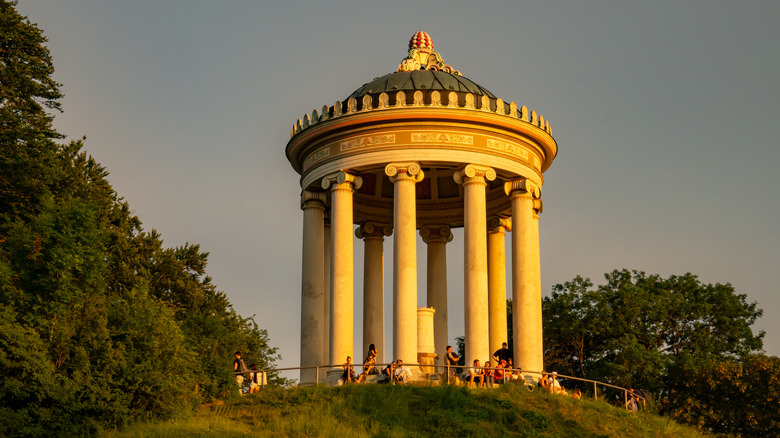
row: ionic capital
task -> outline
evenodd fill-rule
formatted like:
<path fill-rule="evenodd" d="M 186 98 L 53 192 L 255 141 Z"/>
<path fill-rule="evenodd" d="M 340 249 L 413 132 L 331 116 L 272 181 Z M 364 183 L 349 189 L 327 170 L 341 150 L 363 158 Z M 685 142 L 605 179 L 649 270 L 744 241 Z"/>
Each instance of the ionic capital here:
<path fill-rule="evenodd" d="M 496 216 L 488 219 L 487 223 L 487 227 L 488 233 L 499 233 L 503 234 L 511 231 L 512 227 L 512 223 L 510 218 L 504 218 Z"/>
<path fill-rule="evenodd" d="M 355 231 L 356 238 L 367 240 L 372 240 L 374 239 L 383 240 L 385 236 L 391 236 L 393 231 L 392 228 L 388 225 L 379 224 L 370 222 L 362 223 Z"/>
<path fill-rule="evenodd" d="M 449 226 L 445 225 L 439 226 L 425 226 L 420 229 L 420 235 L 426 244 L 435 243 L 447 243 L 453 241 L 453 235 Z"/>
<path fill-rule="evenodd" d="M 301 199 L 300 203 L 301 209 L 312 208 L 319 208 L 324 209 L 326 200 L 326 193 L 322 192 L 303 190 L 301 193 Z"/>
<path fill-rule="evenodd" d="M 512 198 L 519 196 L 528 196 L 535 199 L 541 199 L 541 187 L 534 182 L 526 178 L 522 178 L 505 182 L 504 187 L 505 193 Z"/>
<path fill-rule="evenodd" d="M 490 167 L 469 164 L 454 173 L 453 177 L 456 183 L 460 184 L 479 183 L 483 183 L 494 180 L 496 177 L 496 173 L 494 169 Z"/>
<path fill-rule="evenodd" d="M 416 183 L 422 180 L 424 176 L 424 174 L 418 162 L 394 162 L 386 165 L 385 169 L 385 173 L 389 178 L 392 183 L 401 180 L 410 180 Z"/>
<path fill-rule="evenodd" d="M 341 190 L 348 190 L 353 191 L 359 189 L 362 184 L 362 177 L 343 171 L 340 171 L 323 177 L 322 184 L 322 189 Z"/>

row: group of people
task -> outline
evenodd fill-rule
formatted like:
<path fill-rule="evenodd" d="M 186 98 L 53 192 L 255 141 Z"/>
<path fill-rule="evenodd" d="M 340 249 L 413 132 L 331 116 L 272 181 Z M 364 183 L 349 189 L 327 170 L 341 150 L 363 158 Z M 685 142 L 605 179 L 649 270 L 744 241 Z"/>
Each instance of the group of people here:
<path fill-rule="evenodd" d="M 262 373 L 258 371 L 256 365 L 252 364 L 248 369 L 241 357 L 241 352 L 236 350 L 235 354 L 234 367 L 233 365 L 235 378 L 239 388 L 239 394 L 243 396 L 243 385 L 246 375 L 248 374 L 250 379 L 249 384 L 249 394 L 259 391 L 262 381 Z"/>
<path fill-rule="evenodd" d="M 479 360 L 474 360 L 471 367 L 463 374 L 464 380 L 468 382 L 470 387 L 474 386 L 480 388 L 487 386 L 489 387 L 495 384 L 502 384 L 506 382 L 517 382 L 522 383 L 526 380 L 521 369 L 515 369 L 510 358 L 508 362 L 502 359 L 495 366 L 491 366 L 487 360 L 483 367 Z"/>
<path fill-rule="evenodd" d="M 551 393 L 555 394 L 568 395 L 566 389 L 562 386 L 558 380 L 556 371 L 551 374 L 547 374 L 543 375 L 539 382 L 539 386 L 544 389 L 548 389 Z M 581 399 L 581 392 L 580 397 Z"/>
<path fill-rule="evenodd" d="M 499 350 L 493 353 L 490 359 L 486 360 L 483 367 L 477 358 L 472 362 L 472 366 L 466 371 L 462 375 L 463 380 L 467 381 L 470 387 L 476 387 L 480 388 L 497 384 L 502 384 L 506 382 L 521 382 L 526 380 L 521 369 L 515 369 L 514 366 L 511 353 L 505 341 Z M 451 367 L 449 378 L 451 382 L 456 381 L 455 368 L 458 364 L 459 359 L 457 355 L 452 352 L 452 347 L 447 345 L 446 363 Z M 491 360 L 495 362 L 495 366 L 490 365 Z"/>
<path fill-rule="evenodd" d="M 365 383 L 368 379 L 368 375 L 378 375 L 379 371 L 376 366 L 377 351 L 374 344 L 370 344 L 367 356 L 363 363 L 363 371 L 356 376 L 351 356 L 347 356 L 346 362 L 343 366 L 342 380 L 344 384 L 351 383 Z M 392 381 L 397 383 L 404 384 L 411 380 L 412 376 L 411 370 L 405 366 L 402 360 L 398 359 L 387 366 L 381 373 L 386 376 L 386 381 Z"/>
<path fill-rule="evenodd" d="M 516 382 L 527 384 L 525 377 L 521 369 L 514 369 L 511 354 L 507 347 L 507 343 L 503 343 L 501 348 L 494 353 L 491 358 L 497 363 L 494 367 L 490 366 L 489 358 L 482 367 L 479 360 L 475 359 L 469 369 L 463 375 L 464 380 L 468 382 L 469 387 L 481 388 L 507 382 Z M 356 376 L 351 356 L 347 356 L 346 362 L 343 366 L 344 371 L 342 377 L 343 383 L 365 383 L 370 375 L 376 375 L 381 374 L 376 366 L 377 352 L 375 345 L 370 343 L 367 356 L 364 361 L 362 372 Z M 236 350 L 233 370 L 240 394 L 243 395 L 243 386 L 246 374 L 250 378 L 249 385 L 249 394 L 258 391 L 262 383 L 262 372 L 258 371 L 254 363 L 247 368 L 241 356 L 241 352 Z M 386 366 L 382 371 L 386 381 L 402 384 L 408 383 L 412 378 L 411 370 L 405 366 L 402 360 L 398 359 Z M 538 382 L 538 386 L 555 394 L 568 395 L 567 390 L 558 382 L 557 371 L 550 374 L 544 374 Z M 460 358 L 452 351 L 452 346 L 447 346 L 445 361 L 448 366 L 449 374 L 448 378 L 450 382 L 457 382 L 455 371 Z M 638 399 L 644 396 L 642 392 L 630 389 L 627 398 L 626 407 L 635 413 L 638 409 Z M 580 400 L 582 396 L 580 389 L 574 389 L 572 395 L 574 399 Z"/>

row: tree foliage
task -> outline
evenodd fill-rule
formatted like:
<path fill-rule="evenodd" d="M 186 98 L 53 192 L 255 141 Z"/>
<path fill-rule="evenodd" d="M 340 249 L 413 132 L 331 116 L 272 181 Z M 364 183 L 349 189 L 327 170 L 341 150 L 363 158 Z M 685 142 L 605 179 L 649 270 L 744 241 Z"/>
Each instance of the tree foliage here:
<path fill-rule="evenodd" d="M 662 401 L 662 409 L 676 419 L 716 433 L 726 433 L 738 436 L 754 436 L 759 437 L 780 436 L 780 358 L 756 353 L 740 359 L 731 358 L 684 364 L 671 371 L 675 379 L 670 385 L 669 395 Z"/>
<path fill-rule="evenodd" d="M 53 65 L 41 31 L 15 10 L 15 4 L 0 1 L 0 226 L 0 436 L 93 434 L 106 427 L 120 427 L 134 420 L 166 418 L 196 402 L 236 391 L 232 371 L 233 351 L 242 350 L 246 359 L 262 368 L 271 367 L 278 355 L 254 320 L 237 314 L 224 293 L 218 290 L 206 274 L 207 254 L 196 244 L 166 249 L 158 232 L 144 230 L 140 220 L 131 214 L 130 206 L 116 194 L 107 179 L 108 172 L 83 150 L 83 140 L 60 144 L 61 137 L 52 127 L 52 110 L 59 110 L 60 86 L 52 79 Z M 271 375 L 271 382 L 284 382 L 277 376 Z"/>
<path fill-rule="evenodd" d="M 737 294 L 731 284 L 702 284 L 695 275 L 689 274 L 665 278 L 636 271 L 616 270 L 605 275 L 606 283 L 595 288 L 590 280 L 578 276 L 571 281 L 554 286 L 551 296 L 543 299 L 545 363 L 552 370 L 580 377 L 613 383 L 621 386 L 647 389 L 658 398 L 661 411 L 672 415 L 676 418 L 715 430 L 713 421 L 693 422 L 692 402 L 721 420 L 732 414 L 724 409 L 725 405 L 709 404 L 710 394 L 701 380 L 721 366 L 740 367 L 747 358 L 756 358 L 762 347 L 763 332 L 754 335 L 751 327 L 763 312 L 743 294 Z"/>

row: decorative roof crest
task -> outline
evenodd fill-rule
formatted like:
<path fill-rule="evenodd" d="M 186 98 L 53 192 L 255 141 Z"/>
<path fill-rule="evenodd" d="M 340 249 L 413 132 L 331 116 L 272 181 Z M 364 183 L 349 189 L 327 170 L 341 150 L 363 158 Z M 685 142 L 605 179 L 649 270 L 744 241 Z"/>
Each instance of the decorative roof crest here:
<path fill-rule="evenodd" d="M 452 68 L 452 66 L 445 64 L 440 54 L 433 50 L 433 44 L 429 35 L 425 32 L 421 30 L 412 36 L 409 42 L 409 54 L 401 63 L 398 68 L 398 72 L 403 72 L 419 70 L 432 70 L 441 71 L 455 75 L 462 76 L 460 72 Z"/>

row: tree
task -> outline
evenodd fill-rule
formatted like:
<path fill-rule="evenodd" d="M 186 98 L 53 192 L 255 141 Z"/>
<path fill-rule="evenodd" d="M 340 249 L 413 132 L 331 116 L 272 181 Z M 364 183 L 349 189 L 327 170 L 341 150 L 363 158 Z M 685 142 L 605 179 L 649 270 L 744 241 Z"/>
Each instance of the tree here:
<path fill-rule="evenodd" d="M 41 183 L 47 179 L 51 162 L 56 156 L 56 150 L 51 139 L 62 137 L 52 127 L 52 117 L 46 110 L 60 110 L 58 99 L 62 97 L 58 83 L 51 78 L 54 70 L 50 53 L 44 44 L 47 40 L 38 28 L 16 12 L 14 2 L 1 1 L 0 7 L 0 144 L 3 149 L 0 159 L 0 212 L 25 211 L 38 202 L 35 196 L 43 194 L 40 189 Z"/>
<path fill-rule="evenodd" d="M 677 365 L 670 373 L 676 377 L 669 384 L 670 390 L 668 396 L 662 400 L 662 410 L 677 420 L 694 425 L 701 429 L 739 436 L 754 436 L 759 437 L 780 436 L 780 358 L 761 354 L 747 356 L 741 359 L 730 358 L 715 360 L 706 360 Z"/>
<path fill-rule="evenodd" d="M 751 327 L 762 312 L 755 304 L 747 302 L 745 294 L 738 294 L 730 284 L 702 284 L 695 275 L 689 274 L 665 278 L 636 271 L 616 270 L 605 275 L 606 283 L 594 289 L 591 281 L 578 276 L 571 281 L 554 286 L 551 296 L 543 299 L 545 363 L 549 369 L 581 377 L 608 382 L 622 386 L 648 389 L 659 399 L 662 412 L 668 412 L 686 421 L 691 418 L 673 412 L 689 412 L 680 408 L 679 393 L 685 393 L 698 403 L 706 403 L 708 396 L 705 392 L 681 391 L 680 384 L 685 385 L 690 378 L 696 379 L 717 363 L 740 363 L 761 350 L 764 333 L 754 334 Z M 717 411 L 714 415 L 722 417 L 726 412 Z M 704 408 L 719 409 L 715 404 Z"/>
<path fill-rule="evenodd" d="M 83 150 L 83 140 L 59 144 L 60 135 L 52 128 L 50 111 L 60 109 L 58 84 L 51 79 L 53 67 L 44 36 L 36 26 L 17 14 L 14 3 L 0 2 L 0 254 L 0 436 L 56 435 L 94 435 L 104 428 L 117 428 L 136 420 L 166 418 L 205 399 L 235 391 L 235 381 L 231 376 L 232 353 L 239 349 L 262 368 L 272 367 L 278 356 L 253 318 L 240 317 L 233 309 L 225 293 L 218 291 L 206 274 L 207 255 L 196 245 L 165 249 L 159 233 L 144 231 L 138 218 L 109 184 L 107 171 Z M 269 375 L 271 383 L 285 383 L 276 375 Z"/>

